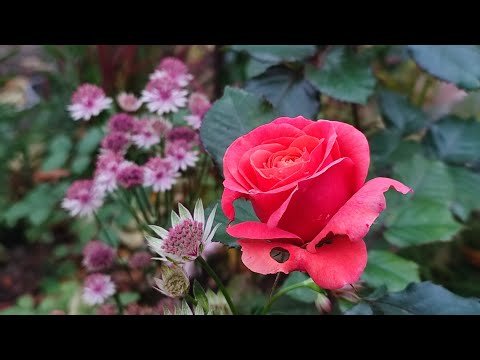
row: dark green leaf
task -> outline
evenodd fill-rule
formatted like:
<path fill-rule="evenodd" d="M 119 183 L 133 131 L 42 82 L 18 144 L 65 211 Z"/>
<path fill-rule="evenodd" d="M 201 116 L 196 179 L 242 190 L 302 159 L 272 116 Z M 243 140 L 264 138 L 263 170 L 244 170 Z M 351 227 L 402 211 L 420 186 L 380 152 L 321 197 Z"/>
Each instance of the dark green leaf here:
<path fill-rule="evenodd" d="M 140 296 L 138 293 L 132 292 L 124 292 L 119 294 L 120 302 L 125 306 L 129 304 L 137 302 L 139 300 Z"/>
<path fill-rule="evenodd" d="M 373 311 L 371 307 L 368 303 L 364 302 L 363 302 L 356 305 L 345 312 L 344 315 L 373 315 Z"/>
<path fill-rule="evenodd" d="M 81 155 L 89 155 L 93 153 L 98 147 L 104 135 L 103 131 L 98 127 L 91 127 L 79 142 L 77 146 L 77 153 Z"/>
<path fill-rule="evenodd" d="M 63 167 L 65 163 L 68 158 L 72 145 L 70 138 L 65 135 L 59 135 L 54 138 L 50 144 L 49 149 L 49 154 L 42 166 L 42 170 L 47 171 Z"/>
<path fill-rule="evenodd" d="M 71 169 L 74 174 L 81 174 L 87 169 L 90 164 L 91 158 L 89 155 L 78 155 L 74 160 L 71 165 Z"/>
<path fill-rule="evenodd" d="M 423 69 L 432 75 L 442 80 L 453 83 L 459 87 L 468 90 L 472 90 L 480 88 L 480 48 L 476 45 L 409 45 L 408 48 L 415 62 Z"/>
<path fill-rule="evenodd" d="M 313 303 L 315 300 L 318 294 L 309 288 L 299 288 L 288 292 L 287 295 L 298 301 L 308 303 Z M 309 276 L 301 272 L 295 271 L 290 274 L 280 289 L 282 289 L 286 287 L 309 279 Z"/>
<path fill-rule="evenodd" d="M 480 300 L 476 298 L 463 298 L 447 290 L 441 286 L 428 282 L 423 282 L 416 284 L 410 284 L 404 291 L 388 294 L 376 300 L 368 302 L 374 314 L 395 315 L 480 315 Z M 363 305 L 363 313 L 369 312 Z"/>
<path fill-rule="evenodd" d="M 315 118 L 318 113 L 320 104 L 319 101 L 319 94 L 311 84 L 303 78 L 303 74 L 299 74 L 292 70 L 282 66 L 276 66 L 269 69 L 262 75 L 248 81 L 245 86 L 246 91 L 262 96 L 272 103 L 277 110 L 283 115 L 293 117 L 301 115 L 308 118 Z"/>
<path fill-rule="evenodd" d="M 387 251 L 377 250 L 371 250 L 368 254 L 368 264 L 361 278 L 374 287 L 378 287 L 385 284 L 389 291 L 396 291 L 403 290 L 410 282 L 420 282 L 418 264 Z"/>
<path fill-rule="evenodd" d="M 269 67 L 273 66 L 277 63 L 275 62 L 266 62 L 254 59 L 255 58 L 249 58 L 246 64 L 246 68 L 245 70 L 247 78 L 251 78 L 259 75 L 266 71 Z"/>
<path fill-rule="evenodd" d="M 381 111 L 385 118 L 387 125 L 397 130 L 404 135 L 408 135 L 419 131 L 425 126 L 426 120 L 426 116 L 421 109 L 414 107 L 405 96 L 395 93 L 387 91 L 382 91 L 379 95 L 379 103 Z"/>
<path fill-rule="evenodd" d="M 345 47 L 340 46 L 336 46 L 326 56 L 324 66 L 320 69 L 308 65 L 306 69 L 306 78 L 320 91 L 338 100 L 355 103 L 365 104 L 374 90 L 376 80 L 368 63 L 359 56 L 349 53 Z"/>
<path fill-rule="evenodd" d="M 471 211 L 475 209 L 480 209 L 480 174 L 472 172 L 465 168 L 459 167 L 448 166 L 448 171 L 451 176 L 452 182 L 454 186 L 454 199 L 456 207 L 454 207 L 456 213 L 462 220 L 467 221 Z"/>
<path fill-rule="evenodd" d="M 225 87 L 224 96 L 215 102 L 204 118 L 200 131 L 202 142 L 208 152 L 212 157 L 217 166 L 222 170 L 223 162 L 223 157 L 226 149 L 234 140 L 259 126 L 267 123 L 275 119 L 277 115 L 270 104 L 254 95 L 242 90 L 229 87 Z"/>
<path fill-rule="evenodd" d="M 213 241 L 220 242 L 230 247 L 238 248 L 239 246 L 236 240 L 238 239 L 232 237 L 226 233 L 226 227 L 229 223 L 229 221 L 223 213 L 220 204 L 220 200 L 216 204 L 218 204 L 217 211 L 216 211 L 214 224 L 221 223 L 215 234 Z M 235 214 L 235 220 L 231 225 L 238 223 L 246 221 L 259 221 L 254 212 L 250 202 L 249 202 L 240 199 L 234 202 Z M 215 202 L 209 206 L 206 210 L 206 214 L 209 214 L 215 205 Z"/>
<path fill-rule="evenodd" d="M 277 64 L 283 61 L 291 62 L 305 59 L 314 55 L 316 51 L 316 47 L 313 45 L 231 45 L 231 50 L 246 52 L 257 60 L 265 62 L 269 62 L 273 64 Z"/>
<path fill-rule="evenodd" d="M 209 310 L 209 306 L 208 299 L 204 290 L 197 280 L 195 278 L 193 285 L 193 290 L 194 296 L 198 303 L 203 309 L 205 313 L 206 314 L 207 314 Z"/>
<path fill-rule="evenodd" d="M 453 116 L 443 118 L 431 125 L 425 139 L 425 144 L 429 150 L 439 158 L 447 162 L 454 164 L 465 164 L 474 167 L 480 167 L 480 122 L 472 120 L 465 120 Z"/>

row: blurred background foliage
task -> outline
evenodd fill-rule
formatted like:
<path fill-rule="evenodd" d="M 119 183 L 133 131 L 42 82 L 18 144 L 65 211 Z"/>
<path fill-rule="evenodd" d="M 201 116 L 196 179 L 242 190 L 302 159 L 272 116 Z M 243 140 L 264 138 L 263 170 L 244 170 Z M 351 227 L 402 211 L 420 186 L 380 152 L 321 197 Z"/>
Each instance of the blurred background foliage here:
<path fill-rule="evenodd" d="M 480 297 L 480 66 L 479 46 L 320 45 L 145 46 L 141 45 L 106 46 L 102 45 L 0 46 L 0 236 L 0 309 L 5 308 L 4 313 L 50 313 L 55 310 L 71 313 L 90 313 L 78 300 L 81 280 L 80 253 L 84 244 L 98 234 L 95 224 L 71 219 L 58 206 L 72 180 L 91 175 L 94 157 L 103 134 L 98 124 L 73 122 L 66 111 L 72 92 L 82 82 L 100 83 L 111 97 L 125 89 L 139 93 L 149 74 L 163 56 L 172 54 L 185 60 L 196 77 L 197 86 L 218 100 L 209 112 L 201 129 L 202 142 L 217 166 L 217 182 L 221 182 L 221 156 L 230 142 L 247 131 L 280 115 L 339 120 L 350 123 L 365 133 L 371 145 L 371 163 L 369 177 L 385 176 L 397 179 L 414 189 L 414 193 L 404 197 L 392 191 L 387 193 L 387 210 L 377 220 L 368 235 L 369 263 L 361 281 L 365 288 L 407 292 L 412 296 L 434 296 L 439 290 L 428 282 L 405 289 L 410 282 L 432 281 L 459 295 Z M 242 266 L 237 250 L 230 250 L 213 260 L 229 284 L 229 288 L 245 314 L 255 312 L 265 301 L 273 281 L 271 277 L 251 273 Z M 319 313 L 317 297 L 308 288 L 291 292 L 272 307 L 273 313 Z M 129 216 L 113 205 L 102 208 L 99 216 L 112 225 L 112 231 L 121 231 L 125 252 L 143 242 L 142 234 L 128 231 Z M 336 312 L 349 310 L 348 294 L 340 294 L 334 304 Z M 218 239 L 234 247 L 236 242 L 226 234 L 224 224 L 219 230 Z M 238 204 L 239 218 L 252 216 L 252 211 L 244 204 Z M 125 305 L 138 301 L 138 293 L 126 291 Z M 362 302 L 353 311 L 368 313 L 374 311 Z M 205 195 L 208 204 L 219 198 L 217 192 Z M 292 273 L 282 286 L 303 274 Z M 378 293 L 370 299 L 376 301 L 390 295 Z M 217 221 L 227 224 L 222 214 L 218 214 Z"/>

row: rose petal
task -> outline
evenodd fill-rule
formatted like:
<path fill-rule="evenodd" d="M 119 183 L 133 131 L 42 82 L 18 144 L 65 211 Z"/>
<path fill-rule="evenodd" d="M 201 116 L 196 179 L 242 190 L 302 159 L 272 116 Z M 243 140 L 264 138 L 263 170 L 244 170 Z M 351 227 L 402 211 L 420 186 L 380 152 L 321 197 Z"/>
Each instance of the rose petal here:
<path fill-rule="evenodd" d="M 327 167 L 323 169 L 312 177 L 298 182 L 298 189 L 291 198 L 287 207 L 278 222 L 278 227 L 293 233 L 299 236 L 306 242 L 311 241 L 328 222 L 331 218 L 354 193 L 354 190 L 351 183 L 353 164 L 349 158 L 343 158 L 333 162 Z"/>
<path fill-rule="evenodd" d="M 365 181 L 368 171 L 370 160 L 370 151 L 368 142 L 364 134 L 351 125 L 342 122 L 332 121 L 328 121 L 334 126 L 337 136 L 336 140 L 342 157 L 347 157 L 351 158 L 355 166 L 355 174 L 352 179 L 353 182 L 354 180 L 355 190 L 361 189 Z"/>
<path fill-rule="evenodd" d="M 228 226 L 226 230 L 229 235 L 236 238 L 251 239 L 267 239 L 265 240 L 277 239 L 277 241 L 281 239 L 285 239 L 289 243 L 293 243 L 299 245 L 303 243 L 297 235 L 293 234 L 281 229 L 268 227 L 267 224 L 258 222 L 249 221 L 229 226 Z"/>
<path fill-rule="evenodd" d="M 368 232 L 371 225 L 379 215 L 386 207 L 386 201 L 383 193 L 393 187 L 404 195 L 410 192 L 410 188 L 395 180 L 387 178 L 376 178 L 369 181 L 344 204 L 336 213 L 317 236 L 308 244 L 307 249 L 313 251 L 316 245 L 331 232 L 336 235 L 347 235 L 353 241 L 360 241 Z"/>
<path fill-rule="evenodd" d="M 234 219 L 235 211 L 233 204 L 234 201 L 244 196 L 244 194 L 234 191 L 231 190 L 225 187 L 222 195 L 221 204 L 222 210 L 227 218 L 231 221 L 235 220 Z"/>
<path fill-rule="evenodd" d="M 270 274 L 279 272 L 288 273 L 295 270 L 302 271 L 306 271 L 319 286 L 325 289 L 338 289 L 348 284 L 355 283 L 361 275 L 367 263 L 367 253 L 364 241 L 352 242 L 345 236 L 340 236 L 335 238 L 331 244 L 326 244 L 310 252 L 297 246 L 290 244 L 278 242 L 269 242 L 265 240 L 250 240 L 244 239 L 238 241 L 242 248 L 242 262 L 252 271 L 262 274 Z M 289 257 L 285 262 L 279 262 L 272 257 L 271 252 L 276 248 L 288 252 Z"/>
<path fill-rule="evenodd" d="M 294 118 L 286 117 L 281 117 L 276 119 L 271 123 L 274 124 L 282 124 L 286 123 L 290 125 L 294 126 L 299 129 L 302 129 L 311 124 L 316 122 L 305 118 L 301 116 L 298 116 Z"/>

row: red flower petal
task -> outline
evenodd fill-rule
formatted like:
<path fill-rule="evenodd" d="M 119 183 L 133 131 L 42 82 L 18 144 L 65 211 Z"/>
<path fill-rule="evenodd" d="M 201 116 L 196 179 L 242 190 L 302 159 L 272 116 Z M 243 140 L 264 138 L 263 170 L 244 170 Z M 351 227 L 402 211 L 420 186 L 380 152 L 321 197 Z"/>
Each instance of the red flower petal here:
<path fill-rule="evenodd" d="M 367 263 L 367 253 L 364 241 L 352 242 L 345 236 L 340 236 L 335 238 L 331 244 L 326 244 L 316 249 L 313 253 L 294 245 L 280 242 L 269 242 L 265 240 L 248 240 L 244 239 L 238 241 L 242 248 L 242 261 L 250 270 L 262 274 L 270 274 L 279 272 L 288 273 L 295 270 L 306 271 L 319 286 L 325 289 L 337 289 L 351 283 L 355 283 L 359 278 Z M 289 257 L 283 262 L 279 262 L 271 256 L 280 250 Z"/>
<path fill-rule="evenodd" d="M 294 243 L 300 245 L 303 243 L 297 235 L 293 234 L 281 229 L 268 227 L 265 223 L 250 221 L 239 223 L 239 224 L 228 226 L 226 230 L 229 235 L 236 238 L 249 239 L 264 239 L 268 240 L 275 239 L 285 239 L 285 242 Z"/>
<path fill-rule="evenodd" d="M 299 129 L 302 129 L 311 124 L 316 122 L 305 118 L 301 116 L 299 116 L 294 118 L 286 117 L 282 117 L 278 118 L 273 121 L 272 120 L 272 124 L 280 124 L 287 123 Z"/>
<path fill-rule="evenodd" d="M 235 211 L 233 204 L 234 201 L 240 198 L 245 196 L 245 195 L 239 192 L 233 191 L 225 187 L 222 195 L 221 204 L 222 210 L 227 218 L 231 221 L 234 221 Z"/>
<path fill-rule="evenodd" d="M 331 232 L 336 235 L 347 235 L 353 241 L 360 241 L 368 232 L 371 225 L 379 215 L 386 207 L 386 201 L 383 193 L 387 191 L 390 187 L 394 187 L 398 191 L 405 194 L 412 190 L 396 180 L 385 178 L 376 178 L 369 181 L 345 203 L 331 219 L 319 234 L 308 244 L 307 249 L 310 251 L 314 251 L 316 245 Z"/>

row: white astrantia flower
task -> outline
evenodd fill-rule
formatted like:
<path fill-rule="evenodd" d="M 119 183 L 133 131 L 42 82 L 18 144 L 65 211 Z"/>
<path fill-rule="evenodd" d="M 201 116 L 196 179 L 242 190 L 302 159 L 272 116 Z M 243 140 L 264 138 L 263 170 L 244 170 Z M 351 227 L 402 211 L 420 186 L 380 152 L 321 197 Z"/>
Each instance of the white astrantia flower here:
<path fill-rule="evenodd" d="M 147 235 L 146 236 L 147 241 L 151 249 L 161 256 L 156 260 L 169 261 L 178 264 L 183 264 L 194 260 L 201 255 L 205 246 L 211 242 L 220 223 L 216 225 L 212 228 L 216 211 L 216 205 L 213 209 L 205 223 L 204 207 L 200 198 L 196 203 L 193 216 L 182 204 L 179 204 L 179 215 L 172 211 L 171 216 L 172 227 L 168 231 L 160 226 L 150 225 L 150 228 L 161 238 L 157 238 Z"/>

